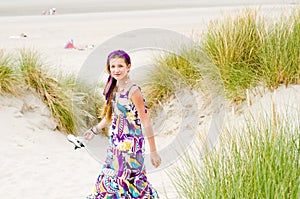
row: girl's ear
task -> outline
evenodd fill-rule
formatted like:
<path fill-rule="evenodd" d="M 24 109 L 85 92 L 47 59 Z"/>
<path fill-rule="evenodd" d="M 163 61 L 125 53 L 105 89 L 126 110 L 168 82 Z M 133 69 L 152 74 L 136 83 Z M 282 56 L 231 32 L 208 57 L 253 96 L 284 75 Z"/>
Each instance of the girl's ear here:
<path fill-rule="evenodd" d="M 131 66 L 131 64 L 128 64 L 127 66 L 128 72 L 130 70 Z"/>

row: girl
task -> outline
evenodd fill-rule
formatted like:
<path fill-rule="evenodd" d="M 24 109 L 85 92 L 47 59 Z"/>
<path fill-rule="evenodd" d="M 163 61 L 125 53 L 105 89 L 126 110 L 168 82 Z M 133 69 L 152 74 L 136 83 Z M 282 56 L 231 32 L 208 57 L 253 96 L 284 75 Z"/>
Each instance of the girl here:
<path fill-rule="evenodd" d="M 85 140 L 90 140 L 104 128 L 110 124 L 110 142 L 105 163 L 97 180 L 94 189 L 94 193 L 87 197 L 87 199 L 116 199 L 120 198 L 129 199 L 135 198 L 144 199 L 154 199 L 159 198 L 156 191 L 147 180 L 146 172 L 144 162 L 144 134 L 147 136 L 150 148 L 150 160 L 154 167 L 158 167 L 161 163 L 161 159 L 157 152 L 151 122 L 140 87 L 131 81 L 128 75 L 131 65 L 130 57 L 127 53 L 121 50 L 111 52 L 108 56 L 106 67 L 109 77 L 103 93 L 106 100 L 106 104 L 103 111 L 101 122 L 84 133 Z M 142 132 L 142 124 L 146 132 Z"/>

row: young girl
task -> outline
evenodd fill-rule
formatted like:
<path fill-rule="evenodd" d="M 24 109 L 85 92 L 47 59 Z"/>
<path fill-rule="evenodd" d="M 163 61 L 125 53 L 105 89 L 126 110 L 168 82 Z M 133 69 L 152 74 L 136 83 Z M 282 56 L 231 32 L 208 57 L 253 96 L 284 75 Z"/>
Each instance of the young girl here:
<path fill-rule="evenodd" d="M 108 56 L 106 67 L 109 77 L 103 93 L 106 100 L 106 104 L 102 114 L 102 121 L 83 134 L 85 139 L 90 140 L 101 131 L 100 130 L 110 124 L 110 143 L 107 152 L 107 156 L 94 188 L 94 193 L 87 197 L 87 199 L 116 199 L 120 198 L 129 199 L 135 198 L 144 199 L 154 199 L 159 198 L 157 192 L 151 185 L 147 179 L 144 161 L 144 133 L 148 140 L 150 147 L 150 160 L 154 167 L 158 167 L 161 163 L 161 159 L 157 152 L 151 122 L 140 87 L 131 81 L 128 75 L 131 65 L 130 57 L 127 53 L 121 50 L 111 52 Z M 142 132 L 142 124 L 146 132 Z"/>

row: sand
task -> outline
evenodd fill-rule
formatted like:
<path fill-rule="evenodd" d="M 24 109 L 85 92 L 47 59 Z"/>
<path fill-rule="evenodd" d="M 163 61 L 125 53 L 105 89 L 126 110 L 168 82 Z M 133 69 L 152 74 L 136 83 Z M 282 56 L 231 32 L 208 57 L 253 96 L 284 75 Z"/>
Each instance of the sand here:
<path fill-rule="evenodd" d="M 86 61 L 95 49 L 106 41 L 122 33 L 145 28 L 152 28 L 168 30 L 177 32 L 188 37 L 194 34 L 205 30 L 210 20 L 222 17 L 224 13 L 235 13 L 243 8 L 237 1 L 230 4 L 225 1 L 214 3 L 208 7 L 203 2 L 189 1 L 185 4 L 181 1 L 167 1 L 160 7 L 157 0 L 152 4 L 141 5 L 133 3 L 117 7 L 109 6 L 100 12 L 95 12 L 91 6 L 87 8 L 79 5 L 70 8 L 67 1 L 63 3 L 55 2 L 58 7 L 58 15 L 41 15 L 38 11 L 45 7 L 44 9 L 55 6 L 48 3 L 38 3 L 32 0 L 29 4 L 33 7 L 31 11 L 20 13 L 21 0 L 16 4 L 0 3 L 6 11 L 0 18 L 0 48 L 9 53 L 18 53 L 19 48 L 33 49 L 37 50 L 48 67 L 58 72 L 78 74 Z M 0 120 L 1 128 L 0 135 L 2 139 L 1 149 L 0 184 L 0 198 L 12 199 L 16 198 L 33 199 L 37 198 L 52 199 L 64 199 L 68 198 L 77 199 L 83 198 L 91 191 L 101 165 L 98 158 L 104 154 L 103 138 L 97 137 L 95 143 L 99 142 L 99 154 L 95 158 L 95 149 L 92 144 L 86 149 L 74 150 L 72 145 L 66 141 L 66 136 L 55 130 L 56 125 L 44 104 L 33 93 L 28 92 L 21 98 L 6 96 L 0 96 Z M 193 101 L 185 100 L 185 112 L 179 113 L 176 101 L 170 102 L 164 109 L 164 122 L 154 121 L 156 130 L 170 133 L 157 135 L 157 143 L 159 150 L 163 151 L 177 137 L 172 131 L 176 132 L 182 123 L 187 124 L 184 128 L 188 136 L 199 121 L 192 120 L 202 118 L 203 114 L 208 118 L 210 112 L 202 109 L 201 94 L 196 93 L 199 104 Z M 166 154 L 162 154 L 164 164 L 162 168 L 156 170 L 147 163 L 149 172 L 148 176 L 150 181 L 160 194 L 161 198 L 178 198 L 175 190 L 168 177 L 167 172 L 170 172 L 172 167 L 167 163 L 177 163 L 167 159 Z M 133 69 L 152 64 L 149 60 L 150 54 L 149 49 L 142 48 L 132 51 Z M 275 15 L 284 10 L 289 9 L 291 5 L 283 5 L 278 1 L 276 6 L 274 1 L 264 1 L 267 5 L 260 7 L 265 14 Z M 64 49 L 65 44 L 72 38 L 76 49 Z M 260 104 L 261 99 L 265 100 L 268 98 L 255 98 L 255 104 Z M 300 96 L 298 86 L 295 90 L 295 99 Z M 186 99 L 189 95 L 181 93 L 182 99 Z M 99 64 L 104 64 L 106 60 L 99 60 Z M 281 94 L 285 93 L 284 88 L 280 88 Z M 291 102 L 297 105 L 300 100 Z M 92 6 L 93 1 L 89 1 Z M 108 10 L 113 7 L 112 11 Z"/>

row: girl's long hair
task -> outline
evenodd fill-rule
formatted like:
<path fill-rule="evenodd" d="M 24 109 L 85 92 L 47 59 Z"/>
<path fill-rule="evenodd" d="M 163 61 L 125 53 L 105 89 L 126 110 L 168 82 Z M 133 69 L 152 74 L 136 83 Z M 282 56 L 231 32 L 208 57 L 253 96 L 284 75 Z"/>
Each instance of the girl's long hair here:
<path fill-rule="evenodd" d="M 107 82 L 104 89 L 103 94 L 105 97 L 106 102 L 101 115 L 101 118 L 106 118 L 109 123 L 112 119 L 112 105 L 113 93 L 115 89 L 117 81 L 116 79 L 111 76 L 110 65 L 110 60 L 114 58 L 121 58 L 125 60 L 126 65 L 131 64 L 131 61 L 129 56 L 125 51 L 121 50 L 117 50 L 110 53 L 107 58 L 106 67 L 106 71 L 109 75 Z"/>

